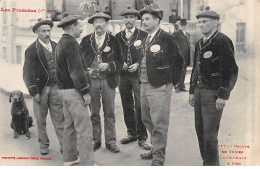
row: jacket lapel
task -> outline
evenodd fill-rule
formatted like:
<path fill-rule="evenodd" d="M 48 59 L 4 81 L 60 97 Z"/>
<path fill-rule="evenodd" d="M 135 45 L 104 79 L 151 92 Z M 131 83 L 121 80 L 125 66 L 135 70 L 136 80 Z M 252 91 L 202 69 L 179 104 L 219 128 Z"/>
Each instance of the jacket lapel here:
<path fill-rule="evenodd" d="M 53 53 L 54 53 L 55 49 L 56 46 L 54 42 L 50 40 L 50 41 L 52 48 Z"/>
<path fill-rule="evenodd" d="M 47 69 L 47 62 L 45 57 L 44 54 L 43 46 L 41 45 L 38 39 L 36 41 L 36 47 L 38 56 L 41 63 L 46 70 L 47 71 L 46 67 Z"/>
<path fill-rule="evenodd" d="M 211 37 L 204 43 L 206 44 L 203 44 L 203 37 L 200 42 L 200 47 L 202 51 L 204 49 L 211 44 L 213 39 L 217 36 L 218 32 L 218 31 L 219 30 L 215 31 Z"/>
<path fill-rule="evenodd" d="M 159 29 L 149 44 L 148 43 L 147 49 L 153 44 L 160 35 L 160 34 L 162 30 L 160 29 Z M 147 36 L 146 41 L 148 37 L 149 36 Z"/>
<path fill-rule="evenodd" d="M 122 39 L 125 43 L 126 44 L 128 45 L 128 40 L 127 42 L 126 34 L 125 30 L 121 32 L 121 37 Z"/>
<path fill-rule="evenodd" d="M 95 36 L 93 32 L 90 37 L 91 44 L 90 42 L 90 44 L 94 52 L 95 53 L 96 53 L 95 42 Z"/>
<path fill-rule="evenodd" d="M 139 29 L 135 28 L 135 30 L 133 34 L 130 42 L 130 46 L 138 39 L 140 31 Z"/>
<path fill-rule="evenodd" d="M 105 47 L 108 46 L 108 42 L 110 41 L 109 35 L 110 34 L 106 33 L 105 39 L 103 44 L 101 48 L 100 49 L 100 53 L 102 53 Z"/>

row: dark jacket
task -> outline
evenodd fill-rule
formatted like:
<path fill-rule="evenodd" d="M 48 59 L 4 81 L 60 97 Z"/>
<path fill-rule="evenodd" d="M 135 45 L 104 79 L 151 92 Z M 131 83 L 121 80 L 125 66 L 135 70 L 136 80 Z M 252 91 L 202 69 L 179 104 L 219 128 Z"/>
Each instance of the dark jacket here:
<path fill-rule="evenodd" d="M 48 68 L 46 59 L 43 48 L 38 39 L 28 47 L 25 52 L 25 59 L 23 69 L 23 77 L 25 84 L 28 89 L 30 95 L 33 96 L 37 94 L 41 94 L 44 88 L 48 82 L 49 78 Z M 56 46 L 56 43 L 50 40 L 51 45 L 52 47 L 53 52 L 54 51 Z"/>
<path fill-rule="evenodd" d="M 190 35 L 187 31 L 185 36 L 185 34 L 184 34 L 182 30 L 179 30 L 177 31 L 172 34 L 173 36 L 176 40 L 179 46 L 180 52 L 183 57 L 185 60 L 185 64 L 186 66 L 190 64 Z"/>
<path fill-rule="evenodd" d="M 180 53 L 178 45 L 175 39 L 168 33 L 160 29 L 159 29 L 152 40 L 147 47 L 145 51 L 146 55 L 146 66 L 148 78 L 148 80 L 153 86 L 158 87 L 165 84 L 172 82 L 174 86 L 175 85 L 176 85 L 180 76 L 181 71 L 183 70 L 183 66 L 184 60 Z M 157 50 L 152 50 L 155 48 L 159 49 Z"/>
<path fill-rule="evenodd" d="M 90 86 L 89 75 L 88 75 L 86 66 L 84 65 L 84 61 L 83 52 L 80 45 L 78 43 L 75 38 L 67 34 L 63 34 L 56 47 L 55 54 L 56 69 L 56 73 L 58 84 L 61 89 L 76 89 L 83 95 L 90 92 Z"/>
<path fill-rule="evenodd" d="M 235 61 L 234 54 L 234 49 L 232 41 L 228 37 L 222 33 L 216 31 L 203 45 L 203 39 L 200 39 L 196 44 L 195 50 L 194 63 L 190 83 L 190 94 L 194 94 L 194 90 L 197 82 L 200 79 L 201 84 L 203 84 L 204 88 L 211 90 L 218 90 L 218 97 L 226 100 L 229 98 L 231 90 L 232 90 L 236 82 L 238 75 L 238 68 Z"/>
<path fill-rule="evenodd" d="M 106 70 L 107 79 L 108 83 L 111 88 L 115 88 L 118 86 L 119 82 L 119 77 L 118 72 L 122 69 L 123 63 L 123 58 L 122 51 L 120 45 L 120 44 L 117 38 L 106 32 L 106 36 L 102 47 L 101 48 L 100 52 L 101 56 L 103 62 L 109 64 L 109 69 Z M 88 35 L 83 38 L 80 44 L 83 50 L 86 63 L 87 67 L 90 68 L 95 58 L 97 53 L 97 49 L 95 47 L 96 44 L 95 39 L 95 33 L 93 33 Z M 103 49 L 108 49 L 106 50 Z"/>
<path fill-rule="evenodd" d="M 139 65 L 143 50 L 142 45 L 147 35 L 147 33 L 141 30 L 136 28 L 135 31 L 134 31 L 131 39 L 129 43 L 126 37 L 126 33 L 125 30 L 122 31 L 116 34 L 116 36 L 120 42 L 123 53 L 123 56 L 124 62 L 128 63 L 127 62 L 127 56 L 129 53 L 132 63 L 133 64 L 138 63 Z M 138 70 L 134 72 L 130 72 L 126 70 L 121 70 L 120 72 L 120 76 L 129 77 L 138 77 Z M 140 43 L 141 42 L 140 46 L 138 43 Z"/>

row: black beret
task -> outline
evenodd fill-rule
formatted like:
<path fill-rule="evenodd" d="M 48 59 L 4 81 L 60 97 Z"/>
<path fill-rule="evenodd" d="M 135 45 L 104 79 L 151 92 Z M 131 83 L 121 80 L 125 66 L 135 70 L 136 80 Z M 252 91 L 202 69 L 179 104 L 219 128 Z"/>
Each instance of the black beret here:
<path fill-rule="evenodd" d="M 53 22 L 49 20 L 46 20 L 38 19 L 38 21 L 32 28 L 32 30 L 35 34 L 35 32 L 40 26 L 45 25 L 49 25 L 52 29 L 53 25 Z"/>
<path fill-rule="evenodd" d="M 93 15 L 89 18 L 88 23 L 93 24 L 94 19 L 97 18 L 103 18 L 107 21 L 108 21 L 112 18 L 110 16 L 102 12 L 99 12 L 99 11 Z"/>
<path fill-rule="evenodd" d="M 196 18 L 199 19 L 201 17 L 203 17 L 215 19 L 219 20 L 220 19 L 220 15 L 214 11 L 209 9 L 211 8 L 210 7 L 206 7 L 206 10 L 203 11 L 196 15 Z"/>
<path fill-rule="evenodd" d="M 180 18 L 180 25 L 185 26 L 188 24 L 187 19 L 182 18 L 181 20 Z"/>
<path fill-rule="evenodd" d="M 139 16 L 139 12 L 136 10 L 132 8 L 130 7 L 132 6 L 127 6 L 127 7 L 124 11 L 119 14 L 120 16 L 129 15 L 134 15 Z"/>
<path fill-rule="evenodd" d="M 59 28 L 73 24 L 73 23 L 81 18 L 81 16 L 77 15 L 69 15 L 69 14 L 65 12 L 64 11 L 62 20 L 58 23 L 57 27 L 59 27 Z"/>

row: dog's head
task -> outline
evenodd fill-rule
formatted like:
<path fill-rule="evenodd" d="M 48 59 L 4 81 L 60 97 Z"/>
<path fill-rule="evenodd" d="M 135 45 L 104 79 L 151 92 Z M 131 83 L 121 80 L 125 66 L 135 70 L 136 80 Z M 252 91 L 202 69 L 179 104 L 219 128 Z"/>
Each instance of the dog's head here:
<path fill-rule="evenodd" d="M 11 92 L 9 96 L 9 102 L 13 102 L 11 101 L 16 102 L 20 102 L 24 100 L 24 98 L 23 93 L 19 90 L 15 90 Z"/>

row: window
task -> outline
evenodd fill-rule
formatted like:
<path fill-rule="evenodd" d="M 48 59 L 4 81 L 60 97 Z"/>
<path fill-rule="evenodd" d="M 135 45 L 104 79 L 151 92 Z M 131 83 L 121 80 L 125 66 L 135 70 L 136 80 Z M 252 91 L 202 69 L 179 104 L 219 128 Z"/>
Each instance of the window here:
<path fill-rule="evenodd" d="M 246 52 L 245 47 L 245 30 L 246 26 L 245 28 L 246 24 L 244 23 L 237 23 L 236 26 L 236 50 L 238 53 L 242 53 Z"/>

